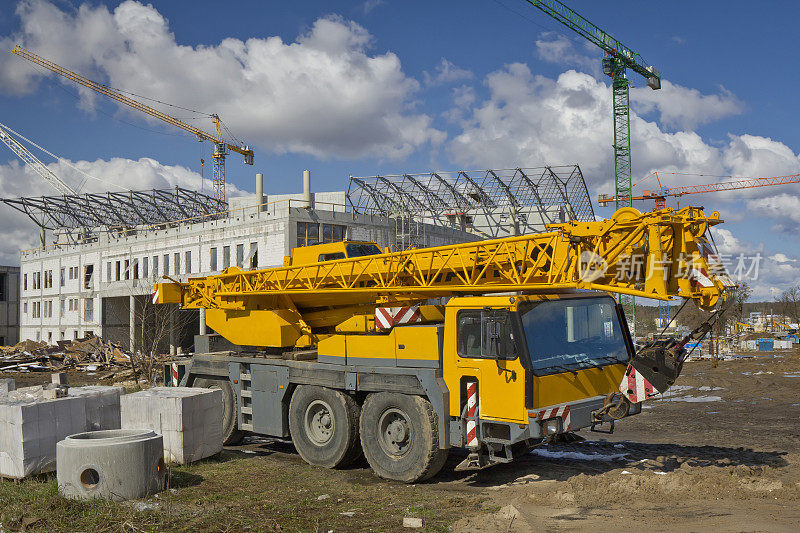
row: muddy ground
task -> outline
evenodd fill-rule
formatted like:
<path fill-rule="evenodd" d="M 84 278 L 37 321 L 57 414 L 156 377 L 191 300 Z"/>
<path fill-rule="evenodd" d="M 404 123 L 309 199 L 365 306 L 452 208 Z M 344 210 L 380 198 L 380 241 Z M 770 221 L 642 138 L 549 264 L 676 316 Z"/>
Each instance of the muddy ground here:
<path fill-rule="evenodd" d="M 613 436 L 580 431 L 587 441 L 566 446 L 551 446 L 541 455 L 529 455 L 520 464 L 488 470 L 471 477 L 437 482 L 445 489 L 480 491 L 504 509 L 492 514 L 465 518 L 455 524 L 455 531 L 603 530 L 750 531 L 799 531 L 800 522 L 800 362 L 796 356 L 719 362 L 717 369 L 708 361 L 688 362 L 676 388 L 666 399 L 650 403 L 641 414 L 619 423 Z M 580 452 L 578 459 L 555 459 L 547 456 L 559 451 Z"/>
<path fill-rule="evenodd" d="M 126 524 L 140 530 L 184 529 L 237 530 L 244 529 L 366 531 L 401 531 L 403 516 L 423 516 L 425 529 L 473 532 L 552 530 L 759 531 L 798 531 L 800 517 L 800 358 L 793 356 L 720 362 L 714 369 L 709 361 L 688 362 L 676 388 L 667 398 L 647 405 L 642 414 L 618 423 L 613 436 L 582 431 L 583 442 L 542 447 L 513 464 L 496 466 L 477 472 L 453 472 L 463 455 L 452 454 L 443 472 L 429 482 L 409 487 L 375 479 L 363 461 L 351 469 L 329 472 L 305 465 L 289 443 L 258 438 L 224 451 L 222 460 L 194 466 L 179 474 L 196 480 L 156 499 L 154 509 L 133 512 L 128 506 L 102 508 L 109 530 L 125 529 Z M 31 481 L 26 490 L 46 493 L 38 525 L 52 530 L 54 506 L 60 506 L 50 480 Z M 8 489 L 4 504 L 32 512 L 25 498 Z M 248 473 L 246 488 L 232 473 Z M 240 497 L 227 497 L 244 492 L 249 496 L 245 509 Z M 87 513 L 68 506 L 66 511 L 82 517 Z M 79 385 L 81 376 L 74 376 L 72 384 Z M 211 508 L 201 502 L 212 499 Z"/>

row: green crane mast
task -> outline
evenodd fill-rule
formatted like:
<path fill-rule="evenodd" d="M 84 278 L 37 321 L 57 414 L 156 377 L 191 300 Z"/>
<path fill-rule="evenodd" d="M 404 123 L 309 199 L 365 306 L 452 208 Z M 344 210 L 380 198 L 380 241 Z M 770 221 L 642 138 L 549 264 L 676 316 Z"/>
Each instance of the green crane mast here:
<path fill-rule="evenodd" d="M 615 193 L 616 208 L 632 205 L 629 85 L 626 70 L 630 69 L 644 77 L 648 86 L 654 90 L 661 89 L 661 76 L 654 67 L 646 65 L 640 56 L 558 0 L 524 0 L 529 4 L 537 8 L 601 48 L 605 54 L 602 64 L 603 73 L 612 77 L 614 133 Z M 620 301 L 623 305 L 633 334 L 635 327 L 635 306 L 633 297 L 620 294 Z"/>

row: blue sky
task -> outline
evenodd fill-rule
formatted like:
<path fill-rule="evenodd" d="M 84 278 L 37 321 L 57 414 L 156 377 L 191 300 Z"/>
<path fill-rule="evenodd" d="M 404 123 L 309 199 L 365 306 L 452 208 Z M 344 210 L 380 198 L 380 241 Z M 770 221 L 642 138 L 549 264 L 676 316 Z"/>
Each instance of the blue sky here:
<path fill-rule="evenodd" d="M 346 188 L 348 175 L 579 163 L 592 193 L 610 192 L 612 173 L 609 79 L 599 74 L 600 52 L 522 0 L 238 2 L 235 10 L 207 1 L 128 2 L 0 0 L 0 120 L 90 173 L 124 186 L 199 185 L 200 158 L 210 161 L 210 145 L 121 108 L 34 69 L 23 60 L 1 51 L 17 42 L 87 76 L 136 93 L 202 111 L 219 113 L 234 134 L 252 144 L 256 152 L 256 166 L 247 168 L 237 157 L 228 157 L 228 182 L 240 189 L 252 190 L 252 173 L 264 172 L 270 193 L 298 191 L 302 169 L 311 169 L 316 190 Z M 747 1 L 664 2 L 571 0 L 566 3 L 637 52 L 661 71 L 668 87 L 653 93 L 633 74 L 633 160 L 635 181 L 653 170 L 673 170 L 693 174 L 750 176 L 799 173 L 800 135 L 792 120 L 797 113 L 794 23 L 800 13 L 800 5 L 786 2 L 757 7 Z M 800 227 L 800 186 L 692 198 L 690 202 L 719 210 L 728 221 L 718 243 L 730 254 L 761 252 L 767 258 L 757 288 L 761 297 L 771 297 L 800 277 L 797 231 Z M 47 186 L 20 168 L 10 151 L 0 151 L 0 196 L 49 193 Z M 0 262 L 14 261 L 16 249 L 35 242 L 35 234 L 18 218 L 2 218 L 13 236 L 0 251 Z M 674 176 L 673 185 L 709 182 L 717 177 Z M 43 156 L 64 179 L 78 181 L 77 173 Z M 193 118 L 189 112 L 164 107 L 179 118 Z M 86 189 L 109 189 L 109 184 L 85 183 Z M 610 209 L 596 208 L 598 215 L 610 215 Z M 192 121 L 208 129 L 210 122 Z"/>

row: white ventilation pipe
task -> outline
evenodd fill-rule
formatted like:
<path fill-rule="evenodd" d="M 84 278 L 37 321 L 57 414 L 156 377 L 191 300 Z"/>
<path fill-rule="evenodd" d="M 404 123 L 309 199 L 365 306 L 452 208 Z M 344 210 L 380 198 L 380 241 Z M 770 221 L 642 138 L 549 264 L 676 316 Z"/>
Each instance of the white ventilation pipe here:
<path fill-rule="evenodd" d="M 304 169 L 303 174 L 303 200 L 306 208 L 313 209 L 313 202 L 311 188 L 311 184 L 310 171 Z"/>
<path fill-rule="evenodd" d="M 263 190 L 263 174 L 258 172 L 255 176 L 256 198 L 257 213 L 263 210 L 264 199 Z"/>

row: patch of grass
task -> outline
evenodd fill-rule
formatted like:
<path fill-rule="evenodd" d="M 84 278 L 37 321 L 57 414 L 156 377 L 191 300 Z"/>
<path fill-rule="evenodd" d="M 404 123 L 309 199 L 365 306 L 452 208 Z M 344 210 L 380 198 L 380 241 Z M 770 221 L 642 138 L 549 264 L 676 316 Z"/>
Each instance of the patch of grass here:
<path fill-rule="evenodd" d="M 85 502 L 68 500 L 58 496 L 56 479 L 53 475 L 18 482 L 0 481 L 0 522 L 6 530 L 59 531 L 177 531 L 402 531 L 403 516 L 422 517 L 426 531 L 447 531 L 449 525 L 459 518 L 479 511 L 479 497 L 438 489 L 433 485 L 405 485 L 378 480 L 365 468 L 340 471 L 332 471 L 307 465 L 294 456 L 281 454 L 256 456 L 233 451 L 224 451 L 219 457 L 191 465 L 170 468 L 170 489 L 142 501 L 156 508 L 137 511 L 136 502 L 117 503 L 98 500 Z"/>

